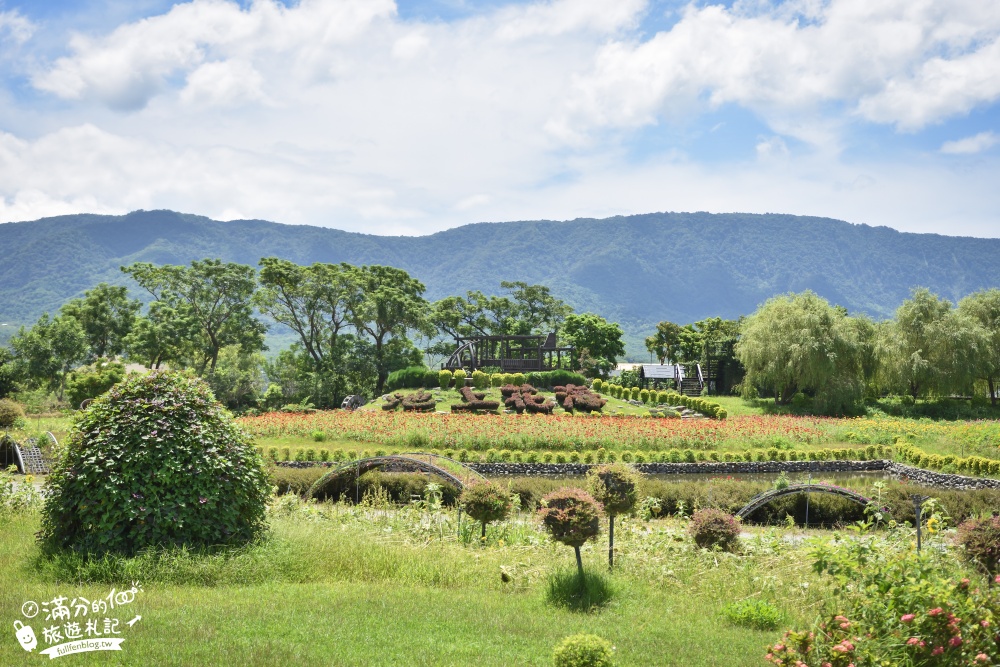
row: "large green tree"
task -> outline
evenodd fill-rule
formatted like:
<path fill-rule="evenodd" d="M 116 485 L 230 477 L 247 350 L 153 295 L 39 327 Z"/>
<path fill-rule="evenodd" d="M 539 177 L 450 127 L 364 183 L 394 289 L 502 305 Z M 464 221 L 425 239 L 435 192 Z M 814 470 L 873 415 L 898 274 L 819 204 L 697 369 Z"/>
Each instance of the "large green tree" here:
<path fill-rule="evenodd" d="M 588 377 L 606 376 L 609 371 L 615 368 L 618 357 L 624 356 L 625 350 L 622 339 L 623 331 L 617 323 L 610 323 L 602 317 L 591 313 L 568 315 L 564 320 L 562 334 L 564 341 L 575 347 L 573 362 L 576 367 L 581 369 Z"/>
<path fill-rule="evenodd" d="M 371 342 L 376 379 L 375 392 L 381 394 L 389 373 L 394 369 L 391 363 L 398 348 L 406 346 L 408 332 L 416 330 L 431 333 L 433 328 L 428 319 L 429 307 L 423 296 L 425 289 L 424 285 L 404 271 L 396 268 L 374 265 L 354 268 L 353 292 L 347 301 L 350 320 L 359 335 Z"/>
<path fill-rule="evenodd" d="M 7 397 L 15 391 L 19 377 L 19 374 L 13 353 L 7 347 L 0 347 L 0 399 Z"/>
<path fill-rule="evenodd" d="M 192 262 L 190 266 L 166 265 L 158 266 L 148 263 L 137 263 L 121 269 L 159 301 L 165 302 L 176 311 L 181 312 L 198 324 L 198 339 L 190 341 L 199 358 L 195 362 L 199 375 L 214 372 L 221 348 L 238 344 L 246 354 L 264 349 L 265 325 L 255 318 L 251 301 L 257 285 L 255 272 L 252 267 L 235 263 L 225 263 L 217 259 L 206 259 Z"/>
<path fill-rule="evenodd" d="M 977 292 L 962 299 L 958 305 L 958 312 L 981 326 L 984 344 L 976 358 L 973 372 L 975 376 L 986 383 L 992 404 L 996 406 L 1000 389 L 1000 289 L 991 289 Z"/>
<path fill-rule="evenodd" d="M 33 386 L 42 386 L 57 390 L 59 399 L 63 398 L 67 373 L 86 359 L 89 351 L 87 337 L 79 322 L 75 318 L 64 316 L 50 318 L 48 314 L 44 314 L 31 329 L 20 328 L 18 333 L 11 341 L 16 364 L 20 366 L 20 374 Z"/>
<path fill-rule="evenodd" d="M 87 337 L 92 357 L 96 359 L 120 355 L 125 349 L 125 340 L 132 328 L 137 314 L 141 307 L 139 300 L 129 298 L 127 288 L 123 286 L 113 286 L 102 282 L 92 289 L 87 291 L 81 299 L 74 299 L 64 304 L 60 311 L 62 315 L 75 318 L 80 324 Z"/>
<path fill-rule="evenodd" d="M 143 364 L 152 369 L 160 369 L 162 364 L 169 364 L 175 368 L 181 368 L 191 364 L 200 338 L 200 327 L 186 304 L 180 303 L 173 304 L 166 301 L 154 301 L 150 305 L 147 315 L 137 317 L 129 334 L 124 341 L 125 349 L 130 360 Z"/>
<path fill-rule="evenodd" d="M 667 360 L 677 361 L 677 352 L 680 341 L 682 327 L 672 322 L 662 321 L 657 324 L 655 333 L 644 340 L 647 350 L 654 354 L 661 364 L 665 364 Z"/>
<path fill-rule="evenodd" d="M 522 281 L 501 281 L 501 288 L 507 290 L 514 305 L 514 317 L 517 323 L 517 334 L 545 333 L 551 331 L 558 332 L 562 324 L 573 311 L 571 307 L 561 300 L 553 296 L 549 288 L 543 285 L 530 285 Z"/>
<path fill-rule="evenodd" d="M 881 375 L 887 385 L 904 391 L 915 398 L 931 393 L 941 395 L 970 390 L 976 375 L 977 364 L 987 345 L 984 329 L 973 318 L 955 310 L 950 302 L 924 288 L 918 288 L 897 308 L 895 320 L 883 330 L 879 347 Z"/>
<path fill-rule="evenodd" d="M 849 317 L 812 291 L 779 296 L 769 300 L 743 322 L 740 339 L 736 346 L 736 354 L 745 368 L 744 392 L 759 387 L 773 390 L 777 403 L 786 405 L 797 391 L 814 391 L 818 410 L 830 413 L 848 412 L 862 400 L 863 389 L 857 333 Z"/>

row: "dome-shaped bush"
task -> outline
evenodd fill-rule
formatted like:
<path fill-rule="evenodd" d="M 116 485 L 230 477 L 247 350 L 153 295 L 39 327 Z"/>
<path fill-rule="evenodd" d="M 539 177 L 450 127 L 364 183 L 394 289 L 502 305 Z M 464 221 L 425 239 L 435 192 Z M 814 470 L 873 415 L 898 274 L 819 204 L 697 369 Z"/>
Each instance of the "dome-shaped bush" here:
<path fill-rule="evenodd" d="M 14 428 L 21 423 L 25 415 L 22 407 L 17 403 L 8 399 L 0 399 L 0 429 L 8 430 Z"/>
<path fill-rule="evenodd" d="M 75 424 L 64 453 L 49 477 L 50 494 L 45 503 L 42 534 L 47 546 L 96 553 L 110 551 L 130 554 L 146 547 L 176 545 L 207 546 L 248 542 L 266 530 L 265 510 L 270 488 L 261 461 L 247 435 L 240 430 L 202 381 L 169 371 L 131 376 L 94 401 Z"/>
<path fill-rule="evenodd" d="M 598 636 L 590 634 L 578 634 L 566 638 L 554 649 L 553 660 L 554 667 L 612 667 L 614 663 L 613 656 L 613 647 L 610 642 Z"/>

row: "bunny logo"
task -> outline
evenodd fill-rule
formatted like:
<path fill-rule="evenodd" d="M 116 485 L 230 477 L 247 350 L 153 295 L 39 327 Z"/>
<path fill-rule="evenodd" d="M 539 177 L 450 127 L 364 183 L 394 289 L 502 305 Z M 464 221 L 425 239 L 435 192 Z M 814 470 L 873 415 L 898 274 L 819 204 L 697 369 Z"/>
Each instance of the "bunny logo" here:
<path fill-rule="evenodd" d="M 25 626 L 19 621 L 15 621 L 14 626 L 16 633 L 16 637 L 21 645 L 26 651 L 31 652 L 37 645 L 37 640 L 35 635 L 31 626 Z"/>

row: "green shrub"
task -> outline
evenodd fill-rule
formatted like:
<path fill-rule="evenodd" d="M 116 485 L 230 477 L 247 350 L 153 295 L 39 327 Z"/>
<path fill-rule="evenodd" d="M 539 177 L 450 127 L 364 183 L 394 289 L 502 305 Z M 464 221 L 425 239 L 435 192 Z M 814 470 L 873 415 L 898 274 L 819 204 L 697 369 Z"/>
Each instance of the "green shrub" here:
<path fill-rule="evenodd" d="M 1000 517 L 994 516 L 989 518 L 975 519 L 969 519 L 958 526 L 956 541 L 963 548 L 966 559 L 982 568 L 992 576 L 1000 571 Z"/>
<path fill-rule="evenodd" d="M 424 388 L 431 388 L 439 386 L 440 382 L 439 377 L 439 371 L 429 369 L 425 371 L 423 382 L 420 386 Z"/>
<path fill-rule="evenodd" d="M 444 369 L 438 372 L 438 386 L 443 389 L 447 389 L 450 385 L 453 379 L 453 375 L 451 371 Z"/>
<path fill-rule="evenodd" d="M 595 378 L 592 383 L 591 387 L 594 392 L 600 392 L 604 391 L 605 383 L 601 378 Z"/>
<path fill-rule="evenodd" d="M 109 552 L 132 553 L 148 547 L 177 545 L 208 546 L 250 542 L 266 530 L 265 509 L 270 489 L 261 461 L 248 437 L 218 402 L 203 381 L 173 372 L 154 372 L 148 375 L 132 375 L 95 400 L 76 422 L 60 460 L 53 466 L 42 522 L 42 538 L 50 548 L 66 548 L 90 553 Z"/>
<path fill-rule="evenodd" d="M 311 437 L 314 442 L 324 442 L 327 440 L 327 436 L 325 432 L 321 430 L 316 430 L 311 433 Z"/>
<path fill-rule="evenodd" d="M 330 459 L 330 450 L 323 448 L 319 450 L 319 460 L 323 462 L 328 462 Z"/>
<path fill-rule="evenodd" d="M 504 377 L 502 373 L 494 373 L 490 375 L 491 386 L 494 388 L 498 388 L 504 385 Z"/>
<path fill-rule="evenodd" d="M 596 501 L 602 504 L 609 517 L 609 566 L 613 566 L 613 548 L 614 520 L 616 515 L 633 513 L 638 497 L 641 478 L 633 467 L 622 464 L 607 464 L 590 469 L 587 474 L 587 482 L 588 490 Z M 623 452 L 623 461 L 627 460 Z"/>
<path fill-rule="evenodd" d="M 553 667 L 610 667 L 614 665 L 612 645 L 606 640 L 595 635 L 587 634 L 578 634 L 566 638 L 556 647 L 553 653 Z"/>
<path fill-rule="evenodd" d="M 482 524 L 482 531 L 481 536 L 485 539 L 487 524 L 496 521 L 501 521 L 507 518 L 512 506 L 511 497 L 504 488 L 497 484 L 490 482 L 477 482 L 465 487 L 458 501 L 469 516 Z"/>
<path fill-rule="evenodd" d="M 638 400 L 643 403 L 648 403 L 649 401 L 650 392 L 646 389 L 642 388 L 639 392 Z"/>
<path fill-rule="evenodd" d="M 426 384 L 426 378 L 430 369 L 423 366 L 412 366 L 394 371 L 388 375 L 385 386 L 386 390 L 390 392 L 396 390 L 405 388 L 412 389 L 428 386 L 434 386 Z M 436 378 L 436 372 L 433 377 Z"/>
<path fill-rule="evenodd" d="M 489 387 L 490 377 L 485 373 L 479 370 L 477 370 L 472 373 L 473 385 L 476 389 L 485 389 Z"/>
<path fill-rule="evenodd" d="M 545 380 L 541 387 L 549 388 L 559 386 L 565 386 L 569 384 L 580 386 L 585 386 L 588 382 L 587 378 L 581 374 L 562 369 L 557 369 L 543 373 Z"/>
<path fill-rule="evenodd" d="M 584 580 L 584 576 L 580 547 L 588 541 L 595 539 L 599 532 L 601 506 L 592 496 L 580 489 L 564 487 L 545 496 L 541 502 L 542 506 L 538 513 L 544 525 L 554 539 L 559 542 L 574 548 L 580 579 Z"/>
<path fill-rule="evenodd" d="M 19 427 L 24 423 L 25 414 L 21 405 L 9 399 L 0 399 L 0 428 L 7 430 Z"/>
<path fill-rule="evenodd" d="M 268 469 L 268 477 L 270 485 L 276 487 L 279 495 L 287 494 L 304 495 L 321 476 L 326 473 L 327 469 L 322 467 L 294 468 L 282 466 L 273 466 Z"/>
<path fill-rule="evenodd" d="M 523 373 L 518 372 L 512 375 L 511 383 L 516 386 L 520 386 L 525 384 L 526 379 Z"/>
<path fill-rule="evenodd" d="M 125 368 L 123 364 L 99 359 L 95 364 L 78 369 L 69 374 L 66 380 L 65 393 L 66 399 L 74 408 L 78 408 L 85 400 L 92 399 L 106 392 L 113 386 L 125 378 Z"/>
<path fill-rule="evenodd" d="M 508 373 L 503 373 L 502 376 L 503 381 L 503 385 L 514 385 L 514 374 Z"/>
<path fill-rule="evenodd" d="M 783 615 L 777 607 L 765 601 L 757 599 L 748 599 L 728 604 L 721 610 L 723 614 L 732 624 L 764 631 L 777 629 L 783 619 Z"/>
<path fill-rule="evenodd" d="M 465 386 L 465 380 L 467 376 L 467 373 L 464 369 L 460 368 L 455 370 L 453 374 L 454 382 L 454 387 L 457 389 Z"/>
<path fill-rule="evenodd" d="M 702 548 L 718 548 L 724 551 L 735 551 L 738 545 L 738 539 L 740 532 L 739 520 L 732 515 L 714 508 L 707 508 L 699 510 L 692 515 L 688 530 L 697 545 Z"/>

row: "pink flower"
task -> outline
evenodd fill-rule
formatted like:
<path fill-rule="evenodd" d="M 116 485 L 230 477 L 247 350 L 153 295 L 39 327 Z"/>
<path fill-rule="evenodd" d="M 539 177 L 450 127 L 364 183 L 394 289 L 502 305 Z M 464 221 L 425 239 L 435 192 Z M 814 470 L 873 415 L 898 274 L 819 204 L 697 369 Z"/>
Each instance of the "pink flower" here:
<path fill-rule="evenodd" d="M 834 620 L 842 622 L 847 622 L 848 620 L 847 618 L 841 615 L 837 615 L 839 616 L 835 616 Z"/>
<path fill-rule="evenodd" d="M 989 659 L 987 655 L 986 654 L 980 653 L 974 658 L 978 662 L 987 662 Z"/>
<path fill-rule="evenodd" d="M 847 629 L 850 627 L 850 623 L 848 622 L 844 622 L 840 624 L 840 628 L 843 629 Z"/>
<path fill-rule="evenodd" d="M 963 641 L 961 637 L 959 636 L 955 636 L 957 637 L 954 637 L 949 640 L 949 644 L 953 647 L 957 647 L 962 645 Z"/>
<path fill-rule="evenodd" d="M 988 620 L 984 620 L 980 622 L 980 625 L 985 628 L 990 626 L 990 622 Z"/>
<path fill-rule="evenodd" d="M 919 638 L 915 637 L 912 637 L 908 639 L 907 644 L 910 645 L 915 645 L 919 643 L 920 642 Z"/>
<path fill-rule="evenodd" d="M 930 609 L 932 610 L 928 611 L 928 615 L 934 617 L 942 613 L 943 609 L 939 607 L 938 608 Z"/>
<path fill-rule="evenodd" d="M 932 654 L 930 655 L 935 656 L 939 655 L 944 652 L 944 648 L 940 646 L 933 649 Z"/>
<path fill-rule="evenodd" d="M 915 614 L 910 613 L 912 614 L 906 614 L 902 616 L 900 620 L 904 623 L 908 623 L 915 619 Z"/>

